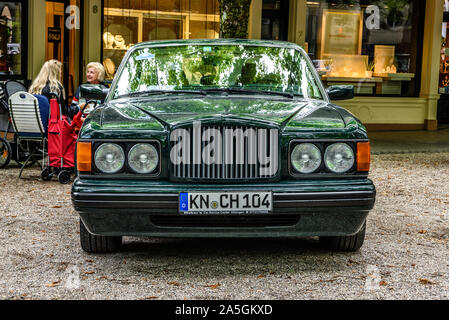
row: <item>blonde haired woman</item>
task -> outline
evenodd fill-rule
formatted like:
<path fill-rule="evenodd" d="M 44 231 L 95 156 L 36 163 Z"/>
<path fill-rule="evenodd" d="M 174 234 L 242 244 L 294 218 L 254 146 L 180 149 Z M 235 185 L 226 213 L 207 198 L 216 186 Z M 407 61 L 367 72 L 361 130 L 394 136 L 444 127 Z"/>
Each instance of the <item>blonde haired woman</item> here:
<path fill-rule="evenodd" d="M 41 69 L 39 73 L 33 82 L 29 90 L 29 93 L 43 95 L 49 98 L 51 97 L 50 93 L 56 94 L 60 99 L 60 103 L 65 101 L 65 92 L 63 87 L 61 83 L 62 71 L 62 63 L 56 60 L 50 60 L 45 62 Z"/>
<path fill-rule="evenodd" d="M 86 70 L 86 75 L 87 83 L 85 84 L 97 84 L 106 87 L 103 81 L 104 81 L 105 77 L 105 71 L 104 67 L 101 63 L 97 62 L 91 62 L 87 65 Z M 78 103 L 80 98 L 80 88 L 78 87 L 76 91 L 73 99 L 73 103 Z"/>
<path fill-rule="evenodd" d="M 45 62 L 41 69 L 39 73 L 33 82 L 28 92 L 32 94 L 42 95 L 46 97 L 50 100 L 52 98 L 52 94 L 56 94 L 61 105 L 62 109 L 62 113 L 67 116 L 71 119 L 79 110 L 78 108 L 67 108 L 65 101 L 65 92 L 64 88 L 61 83 L 62 73 L 62 63 L 57 60 L 50 60 Z"/>
<path fill-rule="evenodd" d="M 86 72 L 87 80 L 88 82 L 94 84 L 99 84 L 103 82 L 105 78 L 105 71 L 104 67 L 101 63 L 97 62 L 92 62 L 87 65 L 87 74 Z"/>

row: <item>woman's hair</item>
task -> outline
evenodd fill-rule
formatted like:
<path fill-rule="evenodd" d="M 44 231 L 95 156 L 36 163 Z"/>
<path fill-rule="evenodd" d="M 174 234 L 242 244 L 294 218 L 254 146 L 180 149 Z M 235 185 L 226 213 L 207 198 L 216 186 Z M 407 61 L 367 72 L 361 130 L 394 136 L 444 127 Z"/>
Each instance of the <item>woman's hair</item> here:
<path fill-rule="evenodd" d="M 90 69 L 88 68 L 93 68 L 96 70 L 97 74 L 97 78 L 99 82 L 103 82 L 105 78 L 105 69 L 103 65 L 101 63 L 97 62 L 91 62 L 87 65 L 86 70 Z"/>
<path fill-rule="evenodd" d="M 29 93 L 34 94 L 41 94 L 44 87 L 49 83 L 50 91 L 58 95 L 62 94 L 65 99 L 65 94 L 64 89 L 61 83 L 62 69 L 62 63 L 57 60 L 49 60 L 44 63 L 39 73 L 33 82 L 29 90 Z"/>

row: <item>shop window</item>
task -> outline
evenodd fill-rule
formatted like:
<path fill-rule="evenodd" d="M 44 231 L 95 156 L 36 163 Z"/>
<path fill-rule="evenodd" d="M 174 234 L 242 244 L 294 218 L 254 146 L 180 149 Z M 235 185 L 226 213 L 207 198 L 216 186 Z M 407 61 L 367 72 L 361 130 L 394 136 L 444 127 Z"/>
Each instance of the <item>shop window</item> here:
<path fill-rule="evenodd" d="M 12 2 L 0 2 L 0 79 L 24 79 L 26 75 L 26 66 L 25 64 L 26 48 L 24 40 L 26 40 L 26 32 L 25 27 L 22 22 L 24 19 L 26 5 L 24 3 L 17 1 Z"/>
<path fill-rule="evenodd" d="M 422 39 L 425 2 L 417 0 L 384 0 L 334 1 L 322 0 L 307 3 L 307 24 L 305 48 L 314 62 L 321 76 L 324 83 L 328 86 L 336 84 L 353 84 L 357 95 L 412 96 L 419 96 L 419 84 L 422 49 Z"/>
<path fill-rule="evenodd" d="M 103 48 L 103 62 L 105 66 L 108 79 L 112 79 L 118 67 L 126 52 L 132 45 L 143 41 L 204 38 L 219 38 L 219 7 L 218 0 L 171 0 L 167 1 L 145 0 L 132 1 L 124 0 L 104 0 Z"/>

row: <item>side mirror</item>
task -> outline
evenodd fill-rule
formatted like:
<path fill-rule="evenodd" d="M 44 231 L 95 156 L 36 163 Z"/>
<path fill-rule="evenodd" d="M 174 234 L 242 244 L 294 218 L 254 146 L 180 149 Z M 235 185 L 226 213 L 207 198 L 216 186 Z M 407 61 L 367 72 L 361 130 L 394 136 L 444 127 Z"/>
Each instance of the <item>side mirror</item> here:
<path fill-rule="evenodd" d="M 88 100 L 99 100 L 104 101 L 109 91 L 109 89 L 108 88 L 104 88 L 99 85 L 93 84 L 84 84 L 80 86 L 80 97 L 85 99 Z"/>
<path fill-rule="evenodd" d="M 354 98 L 354 86 L 350 85 L 335 85 L 327 88 L 326 91 L 328 95 L 330 100 L 348 100 Z"/>

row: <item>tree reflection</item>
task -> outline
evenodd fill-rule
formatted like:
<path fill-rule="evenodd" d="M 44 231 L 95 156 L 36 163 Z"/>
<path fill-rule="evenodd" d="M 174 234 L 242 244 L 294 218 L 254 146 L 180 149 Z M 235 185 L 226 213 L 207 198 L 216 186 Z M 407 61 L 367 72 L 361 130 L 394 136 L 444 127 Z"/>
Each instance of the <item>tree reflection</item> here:
<path fill-rule="evenodd" d="M 299 51 L 291 48 L 257 46 L 251 45 L 188 45 L 184 46 L 150 47 L 137 50 L 130 56 L 120 76 L 115 92 L 115 97 L 131 93 L 155 90 L 201 90 L 211 88 L 226 88 L 233 87 L 294 93 L 309 98 L 322 98 L 319 88 L 305 59 Z"/>

